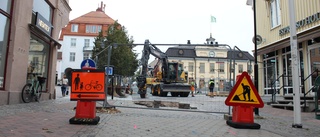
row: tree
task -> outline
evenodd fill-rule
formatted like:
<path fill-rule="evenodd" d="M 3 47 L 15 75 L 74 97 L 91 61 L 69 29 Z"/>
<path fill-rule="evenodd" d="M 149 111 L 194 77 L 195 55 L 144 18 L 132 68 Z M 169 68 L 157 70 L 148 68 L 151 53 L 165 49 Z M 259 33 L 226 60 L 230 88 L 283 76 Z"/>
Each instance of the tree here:
<path fill-rule="evenodd" d="M 126 27 L 122 26 L 116 21 L 113 25 L 112 23 L 108 28 L 106 37 L 105 35 L 104 37 L 101 32 L 99 34 L 95 39 L 94 43 L 95 45 L 92 52 L 93 54 L 92 58 L 96 60 L 97 66 L 99 68 L 104 68 L 107 64 L 108 50 L 108 46 L 112 46 L 112 51 L 110 61 L 110 65 L 114 65 L 114 73 L 119 75 L 126 76 L 133 76 L 138 67 L 138 62 L 137 58 L 138 54 L 133 52 L 134 45 L 132 45 L 134 41 L 132 37 L 128 38 L 130 37 L 127 35 Z"/>

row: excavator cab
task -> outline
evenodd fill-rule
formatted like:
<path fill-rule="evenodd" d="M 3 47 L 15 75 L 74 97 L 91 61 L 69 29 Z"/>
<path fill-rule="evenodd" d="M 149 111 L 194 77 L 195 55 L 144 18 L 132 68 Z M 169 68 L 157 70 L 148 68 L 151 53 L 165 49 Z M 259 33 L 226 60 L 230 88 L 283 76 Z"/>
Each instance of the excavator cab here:
<path fill-rule="evenodd" d="M 168 75 L 167 77 L 170 82 L 181 83 L 188 82 L 186 81 L 187 79 L 187 75 L 185 71 L 183 69 L 183 64 L 182 64 L 175 62 L 172 62 L 168 63 L 169 67 L 169 71 L 167 75 Z"/>

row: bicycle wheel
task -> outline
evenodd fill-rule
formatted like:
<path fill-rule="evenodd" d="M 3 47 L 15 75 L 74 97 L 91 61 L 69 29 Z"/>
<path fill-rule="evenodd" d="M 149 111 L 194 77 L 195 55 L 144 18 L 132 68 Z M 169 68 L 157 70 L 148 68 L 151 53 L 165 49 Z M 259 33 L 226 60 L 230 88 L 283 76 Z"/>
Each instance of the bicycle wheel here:
<path fill-rule="evenodd" d="M 86 90 L 89 90 L 93 87 L 89 84 L 87 84 L 85 87 Z"/>
<path fill-rule="evenodd" d="M 102 86 L 103 85 L 100 84 L 96 85 L 96 89 L 99 90 L 103 89 L 102 88 Z"/>
<path fill-rule="evenodd" d="M 33 94 L 32 93 L 33 91 L 31 87 L 31 84 L 27 84 L 23 87 L 22 94 L 22 99 L 24 103 L 29 103 L 32 99 Z"/>
<path fill-rule="evenodd" d="M 40 102 L 41 93 L 42 87 L 42 85 L 39 85 L 37 90 L 36 91 L 35 96 L 34 97 L 35 101 Z"/>

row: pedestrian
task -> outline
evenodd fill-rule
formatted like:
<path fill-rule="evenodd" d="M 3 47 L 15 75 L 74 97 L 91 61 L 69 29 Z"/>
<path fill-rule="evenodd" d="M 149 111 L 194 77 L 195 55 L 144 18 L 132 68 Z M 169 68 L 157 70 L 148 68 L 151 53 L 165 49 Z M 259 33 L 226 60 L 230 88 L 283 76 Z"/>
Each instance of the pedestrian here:
<path fill-rule="evenodd" d="M 65 95 L 68 95 L 68 91 L 69 93 L 68 88 L 68 80 L 65 75 L 62 80 L 62 84 L 61 89 L 63 98 Z"/>
<path fill-rule="evenodd" d="M 209 85 L 208 85 L 210 92 L 209 90 L 209 95 L 210 97 L 214 97 L 213 93 L 215 84 L 214 85 L 214 80 L 212 77 L 209 82 Z"/>
<path fill-rule="evenodd" d="M 192 97 L 194 97 L 195 87 L 195 83 L 193 79 L 191 82 L 191 89 Z"/>

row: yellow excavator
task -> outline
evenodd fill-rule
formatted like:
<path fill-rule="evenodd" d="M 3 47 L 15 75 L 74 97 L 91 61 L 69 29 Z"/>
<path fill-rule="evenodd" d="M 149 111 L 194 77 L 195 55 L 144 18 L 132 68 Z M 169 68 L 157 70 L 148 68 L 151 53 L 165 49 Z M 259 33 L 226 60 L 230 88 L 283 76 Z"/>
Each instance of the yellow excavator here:
<path fill-rule="evenodd" d="M 151 94 L 155 96 L 159 96 L 166 97 L 170 91 L 171 96 L 178 97 L 178 96 L 183 97 L 188 97 L 190 92 L 191 85 L 188 82 L 188 73 L 183 70 L 183 64 L 176 62 L 169 62 L 167 55 L 154 45 L 153 45 L 147 40 L 145 40 L 142 56 L 140 62 L 142 69 L 140 74 L 137 78 L 138 93 L 142 99 L 146 97 L 147 89 L 149 86 L 151 89 Z M 156 57 L 158 60 L 156 64 L 152 70 L 148 69 L 148 62 L 150 54 Z"/>

